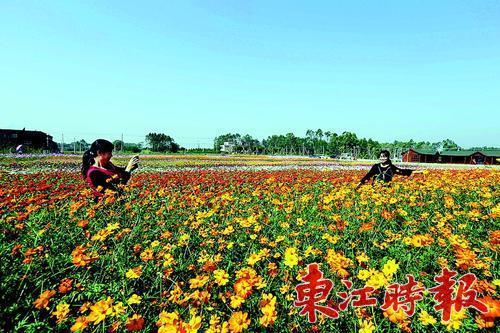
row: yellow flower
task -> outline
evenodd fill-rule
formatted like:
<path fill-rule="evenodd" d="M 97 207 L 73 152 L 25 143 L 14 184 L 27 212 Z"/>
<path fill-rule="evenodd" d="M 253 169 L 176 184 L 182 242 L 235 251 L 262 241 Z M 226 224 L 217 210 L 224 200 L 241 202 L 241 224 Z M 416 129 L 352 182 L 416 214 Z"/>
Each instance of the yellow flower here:
<path fill-rule="evenodd" d="M 163 267 L 166 268 L 174 264 L 175 264 L 175 262 L 174 258 L 170 253 L 166 253 L 164 256 L 164 258 Z"/>
<path fill-rule="evenodd" d="M 337 235 L 333 236 L 327 233 L 324 233 L 322 237 L 322 239 L 326 240 L 332 244 L 333 245 L 334 245 L 338 242 L 339 238 Z"/>
<path fill-rule="evenodd" d="M 231 300 L 230 304 L 231 308 L 235 309 L 241 306 L 241 305 L 245 300 L 245 299 L 237 295 L 233 296 L 231 296 L 230 300 Z"/>
<path fill-rule="evenodd" d="M 363 269 L 359 271 L 357 276 L 360 280 L 364 281 L 368 279 L 372 274 L 371 272 L 365 269 Z"/>
<path fill-rule="evenodd" d="M 58 304 L 56 308 L 56 311 L 52 312 L 52 316 L 56 317 L 57 319 L 57 323 L 60 323 L 66 319 L 67 315 L 69 312 L 69 305 L 63 302 L 62 302 Z"/>
<path fill-rule="evenodd" d="M 88 321 L 92 322 L 96 325 L 105 319 L 106 316 L 112 314 L 112 304 L 113 300 L 109 297 L 105 300 L 102 300 L 90 307 L 91 312 L 88 317 Z"/>
<path fill-rule="evenodd" d="M 118 316 L 124 314 L 126 310 L 126 308 L 124 307 L 122 302 L 118 302 L 117 304 L 113 306 L 113 311 L 112 316 Z"/>
<path fill-rule="evenodd" d="M 297 249 L 293 247 L 290 247 L 285 250 L 284 260 L 284 264 L 287 266 L 292 268 L 298 264 L 299 258 L 297 254 Z"/>
<path fill-rule="evenodd" d="M 108 236 L 109 236 L 111 232 L 105 229 L 101 229 L 103 230 L 99 230 L 97 234 L 93 236 L 92 236 L 91 240 L 96 241 L 105 241 Z"/>
<path fill-rule="evenodd" d="M 263 294 L 262 301 L 261 299 L 260 305 L 259 303 L 261 309 L 260 309 L 263 314 L 263 315 L 260 319 L 259 317 L 259 322 L 262 326 L 267 327 L 273 325 L 275 321 L 277 318 L 277 312 L 275 308 L 276 301 L 276 297 L 271 294 Z"/>
<path fill-rule="evenodd" d="M 251 254 L 249 258 L 248 257 L 247 261 L 250 266 L 256 265 L 254 264 L 261 260 L 261 256 L 257 255 L 259 254 L 252 253 L 254 254 Z"/>
<path fill-rule="evenodd" d="M 132 269 L 129 269 L 126 273 L 126 277 L 130 279 L 136 279 L 140 277 L 142 273 L 142 269 L 143 265 L 136 267 Z"/>
<path fill-rule="evenodd" d="M 382 271 L 386 277 L 390 277 L 396 272 L 399 267 L 399 263 L 398 265 L 395 260 L 391 259 L 384 265 Z"/>
<path fill-rule="evenodd" d="M 156 323 L 157 326 L 173 325 L 179 320 L 179 316 L 177 312 L 173 312 L 169 313 L 169 312 L 162 311 L 159 315 L 159 319 Z"/>
<path fill-rule="evenodd" d="M 419 314 L 419 318 L 420 322 L 424 325 L 432 325 L 436 324 L 436 319 L 432 316 L 426 311 L 424 310 Z"/>
<path fill-rule="evenodd" d="M 374 287 L 376 289 L 378 289 L 388 283 L 387 277 L 381 272 L 376 271 L 368 280 L 366 283 L 366 285 Z"/>
<path fill-rule="evenodd" d="M 202 317 L 200 316 L 193 316 L 190 320 L 184 327 L 186 333 L 197 333 L 199 329 L 201 326 Z"/>
<path fill-rule="evenodd" d="M 463 309 L 459 312 L 454 311 L 456 310 L 452 306 L 451 311 L 451 317 L 449 321 L 445 322 L 441 322 L 446 325 L 448 331 L 453 330 L 459 329 L 461 326 L 463 318 L 464 319 L 467 317 L 465 309 Z"/>
<path fill-rule="evenodd" d="M 249 314 L 239 311 L 238 312 L 234 312 L 231 316 L 229 320 L 229 329 L 231 333 L 238 333 L 249 327 L 250 321 L 251 320 L 247 318 Z"/>
<path fill-rule="evenodd" d="M 204 286 L 209 280 L 209 276 L 204 275 L 200 275 L 195 278 L 189 280 L 191 290 L 192 289 L 199 288 Z"/>
<path fill-rule="evenodd" d="M 357 259 L 359 263 L 368 262 L 370 260 L 368 256 L 363 252 L 364 253 L 362 253 L 355 258 Z"/>
<path fill-rule="evenodd" d="M 315 251 L 312 246 L 308 246 L 304 253 L 304 256 L 308 257 L 308 256 L 316 254 L 315 253 Z"/>
<path fill-rule="evenodd" d="M 120 228 L 120 227 L 119 223 L 108 223 L 106 227 L 106 230 L 110 232 L 116 230 Z"/>
<path fill-rule="evenodd" d="M 290 289 L 290 286 L 286 284 L 285 284 L 281 286 L 280 289 L 280 293 L 283 294 L 287 293 Z"/>
<path fill-rule="evenodd" d="M 183 234 L 179 237 L 178 244 L 179 246 L 183 246 L 188 244 L 189 243 L 190 235 L 188 234 Z"/>
<path fill-rule="evenodd" d="M 359 322 L 360 326 L 359 333 L 372 333 L 375 328 L 374 324 L 370 321 L 362 319 L 360 319 Z"/>
<path fill-rule="evenodd" d="M 135 294 L 134 294 L 127 300 L 127 304 L 131 305 L 134 304 L 140 304 L 142 299 L 142 297 Z"/>
<path fill-rule="evenodd" d="M 221 269 L 218 269 L 213 272 L 215 281 L 218 285 L 223 286 L 227 284 L 229 276 L 228 273 Z"/>

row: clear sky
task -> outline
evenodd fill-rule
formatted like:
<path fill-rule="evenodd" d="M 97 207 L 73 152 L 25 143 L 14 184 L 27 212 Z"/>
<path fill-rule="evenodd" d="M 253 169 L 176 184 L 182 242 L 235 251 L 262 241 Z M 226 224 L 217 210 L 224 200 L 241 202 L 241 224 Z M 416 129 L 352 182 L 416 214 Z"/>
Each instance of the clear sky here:
<path fill-rule="evenodd" d="M 97 138 L 118 139 L 123 132 L 125 142 L 140 142 L 148 132 L 162 132 L 170 135 L 184 147 L 212 146 L 214 136 L 230 132 L 248 133 L 260 140 L 274 134 L 294 133 L 304 137 L 307 129 L 321 129 L 334 132 L 353 131 L 360 137 L 372 138 L 379 141 L 410 140 L 438 141 L 449 138 L 464 146 L 500 146 L 500 1 L 238 1 L 123 1 L 24 1 L 0 0 L 0 127 L 48 131 L 58 142 L 63 134 L 67 142 L 82 138 L 90 142 Z"/>

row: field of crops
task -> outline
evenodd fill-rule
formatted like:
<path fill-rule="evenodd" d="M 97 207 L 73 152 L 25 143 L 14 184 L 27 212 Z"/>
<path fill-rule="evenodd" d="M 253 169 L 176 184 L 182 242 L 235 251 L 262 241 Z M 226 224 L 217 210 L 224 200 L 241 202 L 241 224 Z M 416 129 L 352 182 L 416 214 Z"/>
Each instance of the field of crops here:
<path fill-rule="evenodd" d="M 274 331 L 279 332 L 389 332 L 494 331 L 498 329 L 500 272 L 498 253 L 500 245 L 500 171 L 496 169 L 433 170 L 406 178 L 397 178 L 390 187 L 367 185 L 355 191 L 355 186 L 366 170 L 183 170 L 135 173 L 121 198 L 109 193 L 97 204 L 78 173 L 64 168 L 23 173 L 7 173 L 13 162 L 9 160 L 0 173 L 0 303 L 0 329 L 28 332 L 64 331 L 103 332 L 109 331 L 210 332 Z M 304 282 L 310 263 L 317 263 L 325 279 L 332 280 L 333 286 L 326 300 L 320 304 L 339 314 L 331 319 L 318 311 L 317 321 L 311 324 L 294 303 L 299 299 L 295 287 Z M 414 315 L 409 315 L 406 307 L 382 309 L 386 293 L 394 283 L 407 284 L 410 273 L 423 289 L 422 298 L 414 302 Z M 436 286 L 444 268 L 456 272 L 455 281 L 471 273 L 478 279 L 471 286 L 461 283 L 449 286 L 451 300 L 459 299 L 451 309 L 450 320 L 442 321 L 443 310 L 435 307 L 440 301 L 429 289 Z M 378 304 L 370 306 L 341 305 L 346 293 L 368 288 Z M 477 292 L 475 300 L 487 308 L 481 312 L 469 297 Z M 52 161 L 52 167 L 65 161 Z"/>

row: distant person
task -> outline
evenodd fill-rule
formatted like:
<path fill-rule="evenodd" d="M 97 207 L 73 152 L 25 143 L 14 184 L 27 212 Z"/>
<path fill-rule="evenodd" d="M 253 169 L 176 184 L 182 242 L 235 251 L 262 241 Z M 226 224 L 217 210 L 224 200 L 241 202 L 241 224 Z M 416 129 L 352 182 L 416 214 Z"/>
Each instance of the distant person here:
<path fill-rule="evenodd" d="M 371 178 L 373 183 L 376 181 L 387 183 L 391 181 L 394 175 L 398 175 L 409 176 L 413 173 L 420 173 L 424 172 L 419 170 L 403 169 L 399 168 L 392 164 L 389 151 L 385 150 L 382 150 L 379 155 L 380 163 L 374 164 L 370 170 L 361 180 L 357 187 L 358 188 Z"/>
<path fill-rule="evenodd" d="M 82 162 L 82 175 L 92 189 L 93 193 L 96 197 L 102 196 L 107 189 L 119 192 L 118 188 L 115 186 L 118 184 L 126 184 L 131 176 L 131 172 L 138 167 L 139 158 L 137 155 L 132 157 L 125 168 L 115 166 L 110 160 L 111 159 L 114 146 L 111 142 L 103 139 L 99 139 L 93 142 L 89 150 L 85 151 Z"/>
<path fill-rule="evenodd" d="M 17 154 L 23 154 L 23 145 L 22 144 L 18 145 L 15 149 L 15 150 Z"/>

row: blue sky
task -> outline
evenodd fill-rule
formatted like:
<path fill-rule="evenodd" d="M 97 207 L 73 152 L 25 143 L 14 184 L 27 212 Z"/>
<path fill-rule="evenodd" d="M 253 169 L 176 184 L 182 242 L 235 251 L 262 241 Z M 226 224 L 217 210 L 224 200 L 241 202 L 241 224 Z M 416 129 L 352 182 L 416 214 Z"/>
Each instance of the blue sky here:
<path fill-rule="evenodd" d="M 166 1 L 20 1 L 0 0 L 0 128 L 38 129 L 50 133 L 58 141 L 63 133 L 66 142 L 82 138 L 91 141 L 97 138 L 118 139 L 123 132 L 125 142 L 141 142 L 147 133 L 156 131 L 169 134 L 185 147 L 211 146 L 215 136 L 229 132 L 248 133 L 261 140 L 271 134 L 294 133 L 303 137 L 307 129 L 322 129 L 334 132 L 353 131 L 359 136 L 384 141 L 416 139 L 434 142 L 449 137 L 462 146 L 500 146 L 500 1 Z"/>

